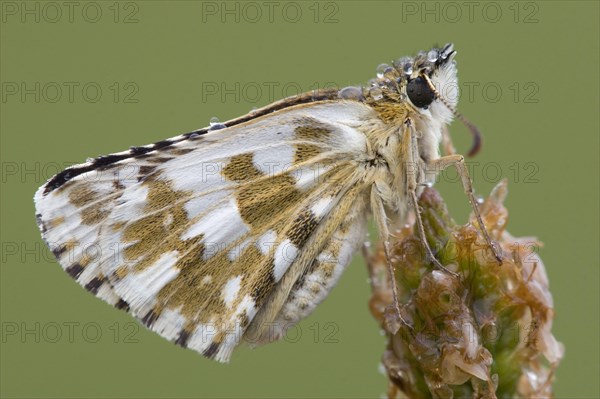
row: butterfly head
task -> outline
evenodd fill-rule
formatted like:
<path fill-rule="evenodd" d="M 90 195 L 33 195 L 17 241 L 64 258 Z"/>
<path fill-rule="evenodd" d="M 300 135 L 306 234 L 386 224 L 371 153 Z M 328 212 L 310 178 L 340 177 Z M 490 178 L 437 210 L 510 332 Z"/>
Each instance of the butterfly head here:
<path fill-rule="evenodd" d="M 410 117 L 416 122 L 418 131 L 430 133 L 422 135 L 428 142 L 423 144 L 435 149 L 441 141 L 442 129 L 456 117 L 466 125 L 473 137 L 473 144 L 467 155 L 472 157 L 479 151 L 481 144 L 481 135 L 477 128 L 456 110 L 458 99 L 458 85 L 456 64 L 454 60 L 456 52 L 452 43 L 448 43 L 440 48 L 435 47 L 427 51 L 421 51 L 413 57 L 403 57 L 393 62 L 392 65 L 382 64 L 377 68 L 377 78 L 370 81 L 370 85 L 366 90 L 365 100 L 369 103 L 384 104 L 384 109 L 398 109 L 396 105 L 389 106 L 385 104 L 401 104 L 403 109 L 407 111 Z M 407 115 L 403 112 L 397 112 L 396 118 L 403 118 Z M 437 152 L 437 149 L 431 151 Z"/>
<path fill-rule="evenodd" d="M 399 73 L 404 75 L 404 80 L 401 75 L 399 82 L 404 82 L 399 86 L 400 92 L 400 98 L 407 99 L 424 118 L 429 126 L 437 126 L 450 123 L 455 116 L 469 129 L 473 137 L 473 144 L 466 156 L 474 156 L 481 148 L 481 135 L 476 126 L 456 110 L 458 99 L 458 85 L 456 64 L 454 60 L 456 53 L 451 42 L 440 48 L 433 48 L 427 52 L 420 52 L 413 58 L 404 58 L 397 61 L 394 66 Z"/>
<path fill-rule="evenodd" d="M 423 113 L 430 113 L 431 117 L 443 123 L 449 123 L 452 119 L 452 110 L 456 107 L 458 100 L 458 88 L 456 64 L 454 60 L 456 54 L 451 43 L 439 48 L 433 48 L 426 52 L 422 52 L 402 65 L 402 69 L 405 73 L 405 83 L 404 89 L 406 96 L 413 106 Z M 409 69 L 411 73 L 406 73 Z"/>
<path fill-rule="evenodd" d="M 449 43 L 440 48 L 433 48 L 428 51 L 422 51 L 413 57 L 403 57 L 397 60 L 391 65 L 383 64 L 378 67 L 377 79 L 371 80 L 370 96 L 377 101 L 377 94 L 381 93 L 383 97 L 397 101 L 410 103 L 413 109 L 425 119 L 431 118 L 437 122 L 445 124 L 451 122 L 453 115 L 452 110 L 456 107 L 458 99 L 458 88 L 456 64 L 454 60 L 456 53 L 453 48 L 453 44 Z"/>

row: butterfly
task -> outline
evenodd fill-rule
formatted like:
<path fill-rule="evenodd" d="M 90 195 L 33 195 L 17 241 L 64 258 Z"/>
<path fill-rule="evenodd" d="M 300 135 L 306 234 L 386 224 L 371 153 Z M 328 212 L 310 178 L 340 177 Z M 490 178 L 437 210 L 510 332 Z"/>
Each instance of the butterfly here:
<path fill-rule="evenodd" d="M 365 86 L 319 90 L 279 101 L 241 117 L 151 144 L 104 156 L 68 168 L 48 180 L 35 194 L 36 218 L 43 237 L 66 272 L 88 291 L 117 308 L 126 310 L 153 331 L 167 339 L 217 361 L 228 362 L 234 349 L 243 342 L 258 345 L 279 339 L 289 327 L 309 315 L 329 293 L 366 238 L 368 218 L 372 215 L 387 250 L 395 223 L 402 222 L 411 208 L 418 215 L 418 195 L 423 186 L 433 182 L 438 171 L 452 165 L 458 167 L 467 195 L 478 217 L 477 206 L 462 155 L 440 153 L 440 144 L 449 142 L 447 127 L 457 113 L 457 74 L 452 43 L 378 67 L 378 75 Z M 450 272 L 434 258 L 417 217 L 425 248 L 437 266 Z"/>

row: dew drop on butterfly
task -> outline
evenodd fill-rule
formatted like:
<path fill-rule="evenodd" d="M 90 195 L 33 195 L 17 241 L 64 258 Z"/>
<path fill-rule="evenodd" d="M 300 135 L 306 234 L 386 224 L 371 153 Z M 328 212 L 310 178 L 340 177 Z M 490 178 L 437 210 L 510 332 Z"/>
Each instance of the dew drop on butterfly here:
<path fill-rule="evenodd" d="M 353 86 L 349 86 L 341 89 L 338 93 L 338 97 L 344 99 L 351 99 L 358 100 L 362 99 L 362 89 L 359 87 Z"/>
<path fill-rule="evenodd" d="M 433 62 L 437 61 L 438 57 L 438 51 L 436 50 L 431 50 L 427 53 L 427 57 L 428 61 Z"/>

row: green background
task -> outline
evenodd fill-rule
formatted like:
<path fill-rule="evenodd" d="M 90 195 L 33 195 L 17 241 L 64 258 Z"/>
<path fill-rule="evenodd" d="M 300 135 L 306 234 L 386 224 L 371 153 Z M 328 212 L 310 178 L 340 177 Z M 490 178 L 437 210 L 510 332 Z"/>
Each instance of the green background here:
<path fill-rule="evenodd" d="M 340 86 L 365 82 L 373 76 L 376 65 L 436 44 L 455 42 L 460 81 L 467 84 L 458 108 L 484 131 L 485 142 L 472 178 L 479 194 L 487 194 L 501 174 L 509 179 L 510 232 L 517 236 L 538 236 L 545 244 L 541 252 L 549 275 L 556 308 L 554 335 L 566 345 L 566 356 L 558 372 L 555 388 L 557 398 L 598 398 L 599 349 L 598 176 L 599 164 L 598 1 L 477 3 L 471 16 L 464 1 L 447 4 L 439 2 L 296 2 L 284 9 L 285 3 L 275 2 L 272 19 L 261 1 L 262 16 L 256 17 L 256 7 L 234 2 L 156 1 L 76 3 L 72 19 L 60 1 L 61 17 L 43 2 L 2 2 L 2 7 L 1 48 L 2 245 L 1 294 L 2 339 L 0 393 L 5 397 L 378 397 L 386 390 L 385 379 L 377 369 L 385 342 L 367 309 L 369 289 L 363 260 L 357 256 L 331 295 L 287 340 L 255 350 L 244 348 L 235 353 L 231 365 L 216 364 L 190 351 L 180 349 L 132 322 L 131 318 L 89 295 L 62 272 L 42 244 L 34 219 L 33 195 L 37 187 L 61 167 L 95 156 L 153 142 L 206 125 L 211 117 L 232 118 L 284 96 L 334 83 Z M 470 209 L 458 184 L 443 180 L 438 186 L 459 222 L 464 222 Z M 452 132 L 459 151 L 466 152 L 470 140 L 465 128 L 454 122 Z M 34 88 L 39 81 L 39 102 L 32 93 L 21 97 L 21 89 Z M 100 86 L 103 94 L 94 102 L 94 87 Z M 56 97 L 56 84 L 63 88 L 61 97 Z M 73 98 L 69 98 L 68 85 L 74 85 Z M 226 6 L 234 14 L 219 14 Z M 217 85 L 219 94 L 206 92 Z M 103 13 L 95 23 L 97 8 Z M 303 13 L 296 23 L 296 9 Z"/>

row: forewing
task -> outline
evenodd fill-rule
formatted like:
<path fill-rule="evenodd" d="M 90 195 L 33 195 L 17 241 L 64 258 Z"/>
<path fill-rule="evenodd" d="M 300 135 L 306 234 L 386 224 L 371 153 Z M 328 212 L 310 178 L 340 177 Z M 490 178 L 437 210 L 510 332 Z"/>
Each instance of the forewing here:
<path fill-rule="evenodd" d="M 128 310 L 150 328 L 166 338 L 220 361 L 226 361 L 251 321 L 285 276 L 293 264 L 298 276 L 311 265 L 310 252 L 317 256 L 344 217 L 334 210 L 343 198 L 358 198 L 362 179 L 358 166 L 366 154 L 366 138 L 356 129 L 369 115 L 369 109 L 357 103 L 326 102 L 289 108 L 236 126 L 199 135 L 181 136 L 158 144 L 103 157 L 63 172 L 38 190 L 35 198 L 38 222 L 44 237 L 65 270 L 88 290 L 115 306 Z"/>

